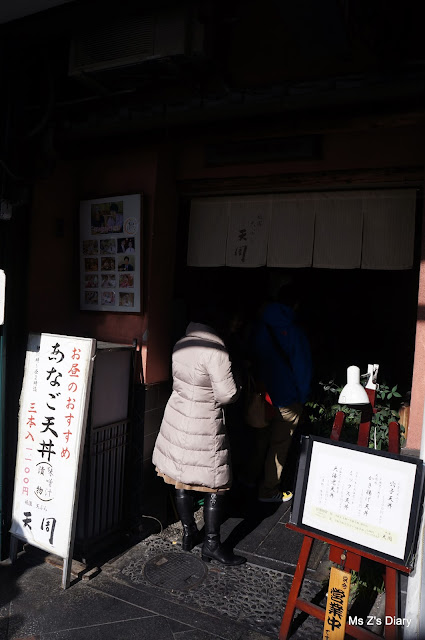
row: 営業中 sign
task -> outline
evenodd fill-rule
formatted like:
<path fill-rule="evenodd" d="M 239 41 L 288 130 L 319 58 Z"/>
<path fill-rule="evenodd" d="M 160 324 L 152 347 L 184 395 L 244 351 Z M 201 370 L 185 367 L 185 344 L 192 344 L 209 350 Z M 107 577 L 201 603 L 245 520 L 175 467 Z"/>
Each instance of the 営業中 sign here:
<path fill-rule="evenodd" d="M 331 569 L 329 582 L 323 636 L 323 640 L 344 640 L 349 597 L 350 592 L 351 574 L 333 567 Z"/>

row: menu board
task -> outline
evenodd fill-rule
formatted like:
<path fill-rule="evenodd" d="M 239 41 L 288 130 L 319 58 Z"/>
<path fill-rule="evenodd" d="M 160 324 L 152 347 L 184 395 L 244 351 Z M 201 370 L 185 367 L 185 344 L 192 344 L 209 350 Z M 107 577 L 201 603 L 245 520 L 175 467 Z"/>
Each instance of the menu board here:
<path fill-rule="evenodd" d="M 419 519 L 421 499 L 423 488 L 423 465 L 421 460 L 343 443 L 313 437 L 307 439 L 298 475 L 294 505 L 294 517 L 298 525 L 327 535 L 332 538 L 347 541 L 360 548 L 371 550 L 384 557 L 406 562 L 411 561 Z"/>

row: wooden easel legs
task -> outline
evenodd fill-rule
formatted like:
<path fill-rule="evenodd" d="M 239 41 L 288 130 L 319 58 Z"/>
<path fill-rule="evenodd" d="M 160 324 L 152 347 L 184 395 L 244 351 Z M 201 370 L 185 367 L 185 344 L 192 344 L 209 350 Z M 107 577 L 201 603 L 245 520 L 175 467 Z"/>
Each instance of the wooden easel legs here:
<path fill-rule="evenodd" d="M 385 576 L 385 617 L 391 617 L 394 621 L 398 616 L 398 599 L 399 595 L 398 584 L 399 576 L 397 570 L 390 567 L 386 567 Z M 396 640 L 399 636 L 399 627 L 394 624 L 385 625 L 385 636 L 386 640 Z"/>
<path fill-rule="evenodd" d="M 325 609 L 303 599 L 299 597 L 313 543 L 313 538 L 305 535 L 287 602 L 279 631 L 279 640 L 287 640 L 296 608 L 316 618 L 325 621 Z M 385 573 L 385 587 L 386 595 L 385 613 L 386 619 L 390 617 L 393 622 L 398 616 L 398 570 L 387 566 Z M 346 623 L 346 634 L 361 640 L 375 640 L 380 636 L 364 628 Z M 393 623 L 385 625 L 385 640 L 398 640 L 400 627 Z"/>
<path fill-rule="evenodd" d="M 306 570 L 308 561 L 312 548 L 313 538 L 305 535 L 303 542 L 293 580 L 281 625 L 279 633 L 279 640 L 285 640 L 288 636 L 295 610 L 297 607 L 297 602 Z"/>

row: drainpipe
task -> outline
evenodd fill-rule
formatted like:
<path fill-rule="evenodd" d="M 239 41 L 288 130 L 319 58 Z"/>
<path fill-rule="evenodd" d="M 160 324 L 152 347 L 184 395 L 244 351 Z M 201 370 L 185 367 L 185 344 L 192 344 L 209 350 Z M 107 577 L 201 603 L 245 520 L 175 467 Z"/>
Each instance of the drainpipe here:
<path fill-rule="evenodd" d="M 409 626 L 404 625 L 403 640 L 422 640 L 425 636 L 425 560 L 424 556 L 425 540 L 425 525 L 424 510 L 425 506 L 423 503 L 422 508 L 422 516 L 418 540 L 417 554 L 414 571 L 409 575 L 407 588 L 406 607 L 404 617 L 411 622 Z M 422 426 L 422 431 L 420 455 L 420 459 L 424 461 L 425 451 L 425 410 Z"/>

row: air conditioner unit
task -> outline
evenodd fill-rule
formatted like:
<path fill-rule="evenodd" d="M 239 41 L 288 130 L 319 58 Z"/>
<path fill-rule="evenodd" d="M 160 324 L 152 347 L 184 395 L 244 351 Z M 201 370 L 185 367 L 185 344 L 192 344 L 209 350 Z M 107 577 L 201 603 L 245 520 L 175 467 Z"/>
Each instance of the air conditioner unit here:
<path fill-rule="evenodd" d="M 100 26 L 83 32 L 75 36 L 72 41 L 70 54 L 69 75 L 74 76 L 82 75 L 140 64 L 146 61 L 169 57 L 194 55 L 203 53 L 203 25 L 185 10 L 180 8 L 171 10 L 147 13 Z"/>

